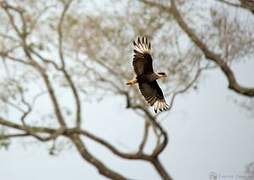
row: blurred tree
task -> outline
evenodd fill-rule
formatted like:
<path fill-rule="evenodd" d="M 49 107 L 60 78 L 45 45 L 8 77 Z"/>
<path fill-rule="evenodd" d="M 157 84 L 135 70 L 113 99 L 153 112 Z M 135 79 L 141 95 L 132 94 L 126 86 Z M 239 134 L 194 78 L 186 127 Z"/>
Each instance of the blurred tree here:
<path fill-rule="evenodd" d="M 238 2 L 234 2 L 223 0 L 217 0 L 230 6 L 232 6 L 238 8 L 242 8 L 247 10 L 251 12 L 252 13 L 254 13 L 254 1 L 252 0 L 239 0 Z"/>
<path fill-rule="evenodd" d="M 254 162 L 249 163 L 246 167 L 246 180 L 253 180 L 254 178 Z"/>
<path fill-rule="evenodd" d="M 253 50 L 253 23 L 243 27 L 238 17 L 227 16 L 233 6 L 225 10 L 217 9 L 218 4 L 203 7 L 211 13 L 206 15 L 203 11 L 196 11 L 191 2 L 182 0 L 177 3 L 173 0 L 169 4 L 165 1 L 151 1 L 145 0 L 135 1 L 115 1 L 103 2 L 115 5 L 102 8 L 106 5 L 97 5 L 96 1 L 89 3 L 71 0 L 41 1 L 28 1 L 22 2 L 15 0 L 10 1 L 1 1 L 0 18 L 2 25 L 0 29 L 0 54 L 2 61 L 0 85 L 0 141 L 0 145 L 7 147 L 13 138 L 27 138 L 31 137 L 41 142 L 53 142 L 50 152 L 54 155 L 59 139 L 76 147 L 83 159 L 95 167 L 101 175 L 114 179 L 127 179 L 130 178 L 112 169 L 89 151 L 83 138 L 87 138 L 107 149 L 119 158 L 129 160 L 142 160 L 152 165 L 158 173 L 162 179 L 171 179 L 168 170 L 162 164 L 159 157 L 168 144 L 168 137 L 167 132 L 159 121 L 163 117 L 153 114 L 136 88 L 129 88 L 125 84 L 133 72 L 131 66 L 131 42 L 137 36 L 147 35 L 152 41 L 153 55 L 156 60 L 156 68 L 162 67 L 167 70 L 170 77 L 167 82 L 161 83 L 172 108 L 176 96 L 198 87 L 198 82 L 203 71 L 216 68 L 220 68 L 228 80 L 229 88 L 239 94 L 249 97 L 254 97 L 254 89 L 241 86 L 236 79 L 230 66 L 233 62 L 251 57 Z M 123 152 L 107 140 L 92 133 L 83 123 L 85 116 L 82 102 L 91 99 L 102 98 L 106 95 L 113 96 L 118 95 L 126 100 L 126 108 L 132 110 L 137 116 L 144 119 L 143 137 L 135 153 Z M 144 149 L 149 140 L 149 134 L 154 134 L 156 138 L 156 144 L 147 153 Z M 66 104 L 65 97 L 74 102 Z M 187 22 L 195 23 L 191 27 Z"/>

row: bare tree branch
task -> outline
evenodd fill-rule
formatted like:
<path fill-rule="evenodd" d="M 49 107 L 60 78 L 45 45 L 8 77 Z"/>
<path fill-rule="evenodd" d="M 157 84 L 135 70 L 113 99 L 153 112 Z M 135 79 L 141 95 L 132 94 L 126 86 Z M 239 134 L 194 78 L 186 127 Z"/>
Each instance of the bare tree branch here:
<path fill-rule="evenodd" d="M 163 180 L 173 180 L 172 178 L 165 169 L 161 163 L 158 158 L 154 158 L 152 162 L 153 165 L 161 176 Z"/>
<path fill-rule="evenodd" d="M 65 61 L 63 49 L 63 36 L 62 27 L 64 20 L 66 14 L 71 4 L 72 0 L 69 0 L 65 5 L 64 3 L 64 8 L 61 14 L 57 29 L 58 33 L 58 47 L 59 47 L 58 49 L 60 58 L 62 65 L 63 70 L 65 67 Z"/>
<path fill-rule="evenodd" d="M 200 75 L 202 71 L 203 70 L 207 68 L 199 68 L 196 73 L 194 77 L 184 88 L 177 91 L 173 93 L 172 97 L 171 98 L 170 105 L 169 103 L 170 108 L 172 108 L 176 97 L 178 95 L 184 93 L 190 89 L 200 76 Z"/>
<path fill-rule="evenodd" d="M 160 31 L 167 22 L 169 16 L 165 12 L 172 16 L 172 8 L 161 4 L 152 2 L 147 0 L 142 1 L 151 6 L 157 6 L 151 10 L 158 13 L 163 16 L 159 21 L 156 15 L 150 18 L 149 13 L 150 9 L 141 7 L 147 15 L 140 23 L 142 28 L 136 25 L 136 19 L 125 19 L 122 17 L 112 18 L 109 22 L 105 22 L 101 14 L 93 16 L 86 22 L 86 18 L 77 18 L 75 12 L 67 13 L 70 8 L 71 0 L 66 0 L 60 13 L 60 17 L 56 14 L 51 20 L 42 21 L 41 25 L 39 19 L 44 10 L 37 12 L 31 20 L 29 14 L 30 8 L 19 8 L 18 2 L 14 5 L 7 4 L 7 1 L 1 6 L 7 16 L 3 18 L 8 19 L 8 27 L 11 31 L 13 36 L 0 34 L 1 37 L 8 42 L 0 52 L 1 57 L 11 61 L 15 65 L 19 63 L 31 67 L 36 71 L 36 79 L 39 73 L 39 82 L 41 86 L 41 79 L 48 95 L 49 102 L 53 109 L 48 116 L 55 118 L 60 125 L 58 128 L 48 128 L 45 126 L 37 127 L 29 123 L 28 118 L 34 106 L 35 101 L 39 95 L 38 93 L 31 102 L 24 98 L 29 98 L 29 94 L 21 94 L 21 99 L 13 100 L 13 105 L 22 113 L 21 118 L 14 121 L 8 120 L 0 116 L 0 126 L 8 129 L 17 130 L 11 134 L 10 132 L 0 137 L 7 139 L 22 137 L 32 137 L 41 142 L 49 141 L 53 141 L 53 145 L 50 151 L 53 151 L 57 144 L 55 142 L 58 137 L 63 137 L 71 140 L 84 160 L 97 168 L 101 175 L 113 179 L 127 179 L 124 175 L 120 174 L 117 169 L 113 171 L 105 162 L 105 164 L 98 159 L 88 149 L 83 138 L 87 138 L 101 147 L 106 149 L 113 155 L 120 159 L 138 161 L 140 160 L 148 164 L 152 165 L 162 179 L 171 180 L 168 167 L 164 166 L 160 160 L 160 156 L 165 150 L 169 141 L 168 133 L 162 123 L 159 123 L 159 116 L 154 115 L 144 103 L 143 99 L 139 98 L 139 94 L 138 89 L 128 89 L 124 84 L 129 72 L 127 68 L 127 59 L 121 55 L 129 53 L 129 49 L 130 39 L 138 33 L 145 34 L 146 27 L 152 26 L 147 33 L 151 36 L 163 35 L 164 30 Z M 121 96 L 126 98 L 126 107 L 140 116 L 144 121 L 144 128 L 142 137 L 134 152 L 126 152 L 120 149 L 112 143 L 81 127 L 83 118 L 80 91 L 80 87 L 90 89 L 90 87 L 83 86 L 83 82 L 89 82 L 93 88 L 99 87 L 104 92 L 108 90 L 112 93 L 120 94 Z M 189 58 L 189 54 L 192 53 L 192 49 L 182 53 L 180 45 L 177 50 L 172 51 L 174 61 L 170 70 L 172 69 L 172 75 L 176 77 L 177 89 L 173 91 L 171 102 L 172 107 L 176 96 L 189 90 L 197 80 L 200 74 L 201 70 L 197 70 L 197 74 L 192 73 L 197 69 L 196 62 L 200 59 L 200 53 L 193 54 L 193 58 Z M 56 89 L 62 87 L 59 82 L 55 84 L 55 77 L 64 80 L 64 86 L 70 88 L 70 97 L 74 99 L 74 108 L 70 108 L 71 112 L 64 111 L 66 104 L 60 101 L 61 96 Z M 41 33 L 40 29 L 37 31 L 36 24 L 40 25 L 44 28 L 49 31 L 45 38 L 43 33 L 37 37 L 37 33 Z M 150 133 L 155 136 L 156 144 L 152 147 L 147 145 L 150 139 Z M 159 52 L 158 55 L 165 59 L 169 56 L 171 52 Z M 74 128 L 67 127 L 67 123 L 72 120 L 73 116 L 76 124 Z M 180 69 L 180 75 L 175 75 L 173 71 L 175 67 Z M 57 42 L 48 37 L 57 33 Z M 52 19 L 57 19 L 56 21 L 57 27 L 53 26 Z M 159 39 L 160 43 L 168 43 L 170 38 L 163 42 Z M 123 24 L 127 24 L 130 29 L 126 30 Z M 188 58 L 188 61 L 183 63 L 180 59 L 185 59 Z M 166 86 L 171 89 L 171 81 Z M 147 16 L 149 20 L 149 23 L 145 23 Z M 40 44 L 46 42 L 41 49 Z M 77 54 L 77 58 L 72 58 Z M 90 76 L 86 76 L 87 71 Z M 149 147 L 150 152 L 146 152 Z M 166 62 L 162 61 L 161 65 Z M 43 15 L 41 19 L 45 19 Z"/>
<path fill-rule="evenodd" d="M 28 137 L 31 135 L 28 133 L 18 133 L 16 134 L 10 134 L 4 135 L 0 135 L 0 140 L 3 140 L 13 138 L 17 138 Z"/>
<path fill-rule="evenodd" d="M 238 83 L 233 72 L 229 66 L 222 58 L 219 54 L 217 54 L 209 49 L 208 47 L 194 32 L 187 24 L 184 20 L 177 7 L 175 3 L 175 0 L 171 0 L 171 6 L 166 6 L 159 3 L 157 3 L 145 0 L 139 0 L 151 6 L 157 7 L 158 8 L 173 16 L 178 24 L 181 28 L 189 37 L 192 41 L 203 53 L 206 58 L 211 61 L 218 65 L 222 71 L 225 75 L 229 83 L 228 88 L 231 89 L 237 93 L 246 96 L 253 97 L 254 95 L 254 88 L 250 88 L 242 86 Z"/>
<path fill-rule="evenodd" d="M 29 47 L 26 42 L 27 34 L 26 25 L 24 21 L 23 23 L 22 30 L 19 30 L 18 26 L 14 23 L 14 19 L 13 15 L 10 14 L 9 9 L 10 8 L 13 10 L 17 11 L 21 17 L 21 19 L 24 19 L 23 14 L 23 12 L 16 8 L 4 2 L 4 6 L 3 4 L 2 6 L 8 16 L 9 20 L 10 21 L 12 26 L 15 30 L 17 33 L 17 34 L 23 43 L 22 44 L 23 50 L 28 59 L 29 59 L 30 63 L 41 75 L 47 88 L 50 98 L 53 104 L 53 107 L 55 111 L 55 113 L 59 122 L 62 127 L 65 127 L 66 125 L 64 118 L 60 109 L 60 106 L 56 97 L 55 93 L 48 76 L 43 68 L 33 59 L 31 53 L 30 55 Z"/>
<path fill-rule="evenodd" d="M 92 140 L 102 145 L 108 149 L 113 153 L 116 155 L 126 159 L 131 159 L 138 160 L 136 159 L 145 160 L 149 160 L 151 156 L 143 154 L 143 152 L 130 153 L 126 153 L 122 152 L 115 148 L 115 147 L 105 140 L 102 139 L 86 131 L 82 130 L 80 132 L 85 136 L 90 138 Z"/>
<path fill-rule="evenodd" d="M 67 83 L 68 83 L 71 90 L 73 94 L 76 105 L 76 121 L 77 127 L 80 127 L 81 125 L 81 118 L 82 120 L 81 113 L 81 107 L 82 103 L 81 103 L 79 95 L 78 90 L 70 75 L 64 67 L 65 66 L 60 67 L 52 60 L 50 60 L 44 57 L 34 50 L 35 49 L 30 48 L 28 49 L 32 52 L 31 53 L 35 54 L 38 58 L 44 62 L 51 64 L 59 71 L 63 73 L 65 78 L 66 78 Z"/>
<path fill-rule="evenodd" d="M 8 120 L 0 116 L 0 124 L 3 126 L 9 127 L 17 130 L 26 131 L 26 129 L 23 125 L 16 123 L 15 123 L 10 120 Z M 51 128 L 40 127 L 28 126 L 30 130 L 31 129 L 33 132 L 38 133 L 46 133 L 51 134 L 55 132 L 55 130 Z"/>
<path fill-rule="evenodd" d="M 100 161 L 91 154 L 90 153 L 86 148 L 84 144 L 79 136 L 74 134 L 70 137 L 72 141 L 76 147 L 82 157 L 89 162 L 95 166 L 99 172 L 101 174 L 109 178 L 117 180 L 126 180 L 129 179 L 120 174 L 110 169 Z"/>
<path fill-rule="evenodd" d="M 233 7 L 245 9 L 243 10 L 247 10 L 254 14 L 254 1 L 252 0 L 239 0 L 240 2 L 240 4 L 233 3 L 229 1 L 225 0 L 217 0 L 217 1 Z"/>
<path fill-rule="evenodd" d="M 238 8 L 243 8 L 240 4 L 236 4 L 228 1 L 226 0 L 216 0 L 219 2 L 225 3 L 227 5 L 232 6 Z"/>
<path fill-rule="evenodd" d="M 139 146 L 139 152 L 143 152 L 146 142 L 147 142 L 149 130 L 149 126 L 150 124 L 145 120 L 144 126 L 144 130 L 143 137 L 142 141 Z"/>

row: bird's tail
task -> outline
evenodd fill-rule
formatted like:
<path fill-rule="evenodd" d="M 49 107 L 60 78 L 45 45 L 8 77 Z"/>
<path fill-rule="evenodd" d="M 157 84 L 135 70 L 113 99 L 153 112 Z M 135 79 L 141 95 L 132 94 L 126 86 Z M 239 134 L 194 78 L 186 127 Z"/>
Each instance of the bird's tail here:
<path fill-rule="evenodd" d="M 170 108 L 170 107 L 163 98 L 162 100 L 157 100 L 154 105 L 154 109 L 155 113 L 159 112 L 160 110 L 160 112 L 169 110 Z"/>
<path fill-rule="evenodd" d="M 133 41 L 134 48 L 134 52 L 136 51 L 143 54 L 144 53 L 150 53 L 151 48 L 151 44 L 148 40 L 147 37 L 139 37 L 138 36 L 137 41 Z"/>

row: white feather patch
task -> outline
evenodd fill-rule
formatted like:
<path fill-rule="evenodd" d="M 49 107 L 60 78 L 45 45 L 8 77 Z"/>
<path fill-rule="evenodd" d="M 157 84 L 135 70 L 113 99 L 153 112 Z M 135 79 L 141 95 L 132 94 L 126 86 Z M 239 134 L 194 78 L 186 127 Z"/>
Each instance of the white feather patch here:
<path fill-rule="evenodd" d="M 149 48 L 150 44 L 149 46 L 150 43 L 147 38 L 148 37 L 138 37 L 137 41 L 134 42 L 134 49 L 140 53 L 150 53 L 151 48 Z"/>
<path fill-rule="evenodd" d="M 160 112 L 165 111 L 170 109 L 170 107 L 166 102 L 164 99 L 162 100 L 157 100 L 154 105 L 154 109 L 155 113 L 159 112 L 160 110 Z"/>

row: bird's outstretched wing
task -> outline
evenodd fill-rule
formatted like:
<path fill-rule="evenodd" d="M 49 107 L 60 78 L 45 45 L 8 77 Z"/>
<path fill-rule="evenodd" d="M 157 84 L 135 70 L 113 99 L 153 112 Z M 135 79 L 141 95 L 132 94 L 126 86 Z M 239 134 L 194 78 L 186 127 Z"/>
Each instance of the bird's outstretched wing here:
<path fill-rule="evenodd" d="M 152 106 L 154 106 L 154 110 L 156 114 L 159 111 L 165 111 L 169 109 L 170 108 L 168 104 L 166 102 L 164 98 L 163 92 L 162 91 L 157 82 L 158 81 L 151 81 L 153 82 L 149 82 L 139 83 L 139 88 L 141 92 L 141 93 L 145 98 L 148 103 Z"/>
<path fill-rule="evenodd" d="M 137 76 L 141 75 L 142 74 L 148 74 L 153 73 L 153 71 L 152 58 L 150 54 L 151 48 L 151 44 L 146 37 L 138 37 L 137 41 L 133 41 L 134 49 L 134 53 L 133 64 L 134 70 Z"/>

